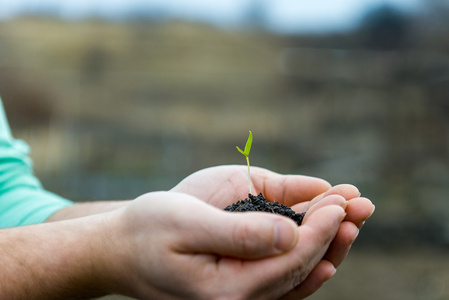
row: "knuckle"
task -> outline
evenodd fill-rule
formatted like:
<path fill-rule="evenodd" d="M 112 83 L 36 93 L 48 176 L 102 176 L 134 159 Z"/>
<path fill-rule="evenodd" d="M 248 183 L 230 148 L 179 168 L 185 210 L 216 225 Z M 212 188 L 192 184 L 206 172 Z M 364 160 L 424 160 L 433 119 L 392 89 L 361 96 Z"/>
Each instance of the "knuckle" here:
<path fill-rule="evenodd" d="M 258 229 L 252 224 L 248 222 L 244 222 L 234 227 L 233 232 L 233 237 L 237 250 L 242 253 L 249 256 L 257 254 L 260 250 L 261 245 L 257 242 L 260 240 L 260 234 Z"/>

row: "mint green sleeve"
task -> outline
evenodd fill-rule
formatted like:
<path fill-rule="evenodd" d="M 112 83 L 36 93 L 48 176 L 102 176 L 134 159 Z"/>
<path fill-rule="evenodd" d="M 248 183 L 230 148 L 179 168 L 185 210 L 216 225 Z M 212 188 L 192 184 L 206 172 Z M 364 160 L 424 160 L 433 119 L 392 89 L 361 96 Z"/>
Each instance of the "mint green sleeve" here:
<path fill-rule="evenodd" d="M 32 163 L 28 155 L 29 151 L 28 145 L 23 141 L 14 139 L 11 133 L 4 110 L 1 98 L 0 101 L 0 228 L 14 227 L 18 226 L 34 224 L 43 222 L 54 213 L 63 208 L 73 204 L 73 202 L 45 190 L 38 179 L 34 176 L 32 168 Z"/>

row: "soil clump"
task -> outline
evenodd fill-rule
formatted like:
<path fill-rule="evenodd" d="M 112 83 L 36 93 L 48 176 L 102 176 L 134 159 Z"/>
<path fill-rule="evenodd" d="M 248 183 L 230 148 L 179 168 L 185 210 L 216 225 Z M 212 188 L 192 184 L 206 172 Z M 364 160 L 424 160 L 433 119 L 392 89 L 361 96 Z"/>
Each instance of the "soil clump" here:
<path fill-rule="evenodd" d="M 257 211 L 273 213 L 282 215 L 290 218 L 294 221 L 300 226 L 302 222 L 305 212 L 301 213 L 295 213 L 295 211 L 289 207 L 278 202 L 270 202 L 266 200 L 264 196 L 260 192 L 260 194 L 256 196 L 248 193 L 248 198 L 236 202 L 226 207 L 224 210 L 234 212 L 238 212 Z"/>

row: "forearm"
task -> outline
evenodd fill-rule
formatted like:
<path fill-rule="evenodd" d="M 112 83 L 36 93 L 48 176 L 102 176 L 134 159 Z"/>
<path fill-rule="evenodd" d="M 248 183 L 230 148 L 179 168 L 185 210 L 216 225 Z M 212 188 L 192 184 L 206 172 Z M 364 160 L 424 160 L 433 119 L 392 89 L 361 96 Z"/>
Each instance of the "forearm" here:
<path fill-rule="evenodd" d="M 70 206 L 64 208 L 58 211 L 48 218 L 45 222 L 50 222 L 66 220 L 82 217 L 88 216 L 101 213 L 108 212 L 124 207 L 129 204 L 130 201 L 97 201 L 95 202 L 86 202 L 76 203 Z"/>
<path fill-rule="evenodd" d="M 102 296 L 108 293 L 106 282 L 111 281 L 110 274 L 115 260 L 111 259 L 114 239 L 112 235 L 114 230 L 107 231 L 106 228 L 110 228 L 109 214 L 96 216 L 55 223 L 43 224 L 0 230 L 0 299 L 72 299 Z"/>

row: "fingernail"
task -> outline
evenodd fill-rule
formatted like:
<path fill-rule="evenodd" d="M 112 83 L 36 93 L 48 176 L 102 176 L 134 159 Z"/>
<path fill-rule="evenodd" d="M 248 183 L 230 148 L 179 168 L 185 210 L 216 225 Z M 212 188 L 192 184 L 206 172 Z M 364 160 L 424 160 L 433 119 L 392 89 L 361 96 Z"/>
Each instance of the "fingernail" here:
<path fill-rule="evenodd" d="M 289 250 L 293 248 L 296 243 L 297 239 L 297 225 L 291 222 L 284 220 L 276 221 L 274 228 L 274 248 L 279 252 L 284 252 Z"/>
<path fill-rule="evenodd" d="M 360 231 L 361 230 L 357 228 L 357 230 L 355 236 L 352 238 L 351 245 L 354 243 L 358 236 Z"/>
<path fill-rule="evenodd" d="M 334 267 L 332 271 L 330 272 L 329 276 L 326 276 L 328 277 L 324 279 L 324 283 L 322 284 L 326 284 L 331 278 L 333 278 L 337 271 L 338 270 Z"/>
<path fill-rule="evenodd" d="M 375 210 L 375 205 L 373 205 L 373 208 L 369 216 L 360 223 L 360 227 L 364 225 L 367 219 L 369 218 L 374 214 Z"/>
<path fill-rule="evenodd" d="M 366 221 L 363 221 L 355 225 L 357 226 L 359 230 L 364 226 L 365 222 Z"/>

